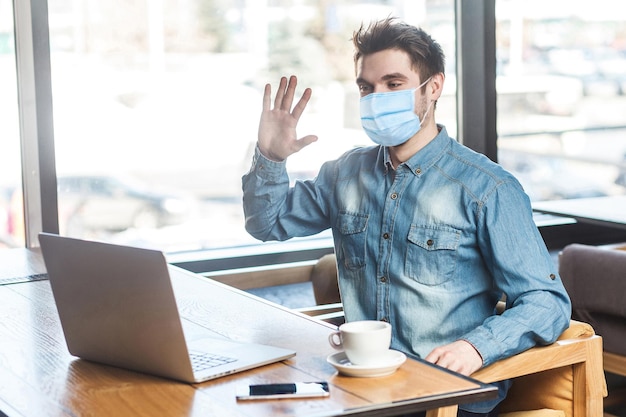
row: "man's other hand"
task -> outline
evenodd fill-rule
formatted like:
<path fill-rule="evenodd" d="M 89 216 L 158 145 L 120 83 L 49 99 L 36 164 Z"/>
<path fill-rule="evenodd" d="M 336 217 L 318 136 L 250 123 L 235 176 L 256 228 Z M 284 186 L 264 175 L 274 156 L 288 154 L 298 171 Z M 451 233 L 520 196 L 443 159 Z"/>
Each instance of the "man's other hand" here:
<path fill-rule="evenodd" d="M 424 360 L 433 363 L 450 370 L 469 376 L 482 367 L 483 361 L 481 356 L 472 344 L 464 340 L 459 340 L 452 343 L 435 348 Z"/>

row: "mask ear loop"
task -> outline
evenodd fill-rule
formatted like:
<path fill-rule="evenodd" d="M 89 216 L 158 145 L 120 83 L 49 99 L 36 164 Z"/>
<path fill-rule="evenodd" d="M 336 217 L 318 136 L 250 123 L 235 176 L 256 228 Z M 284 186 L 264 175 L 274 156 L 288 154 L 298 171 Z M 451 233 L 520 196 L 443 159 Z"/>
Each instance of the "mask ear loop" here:
<path fill-rule="evenodd" d="M 434 100 L 431 100 L 428 105 L 426 110 L 420 122 L 421 123 L 423 124 L 424 120 L 425 120 L 428 113 Z"/>
<path fill-rule="evenodd" d="M 428 113 L 434 100 L 431 100 L 428 105 L 426 110 L 420 121 L 420 124 L 423 124 L 424 120 L 425 120 Z M 417 90 L 421 88 L 429 82 L 432 78 L 432 75 L 415 89 Z"/>
<path fill-rule="evenodd" d="M 429 77 L 429 78 L 419 85 L 416 89 L 417 90 L 421 88 L 429 82 L 432 78 L 432 76 Z"/>

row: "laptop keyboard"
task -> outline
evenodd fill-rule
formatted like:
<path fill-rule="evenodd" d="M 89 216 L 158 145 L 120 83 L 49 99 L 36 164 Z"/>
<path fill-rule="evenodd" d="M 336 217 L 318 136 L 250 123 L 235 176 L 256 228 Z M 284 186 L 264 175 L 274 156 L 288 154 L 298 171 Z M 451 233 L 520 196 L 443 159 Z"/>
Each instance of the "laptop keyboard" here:
<path fill-rule="evenodd" d="M 197 372 L 199 371 L 203 371 L 210 368 L 228 363 L 234 362 L 238 359 L 207 353 L 190 353 L 190 356 L 193 370 Z"/>

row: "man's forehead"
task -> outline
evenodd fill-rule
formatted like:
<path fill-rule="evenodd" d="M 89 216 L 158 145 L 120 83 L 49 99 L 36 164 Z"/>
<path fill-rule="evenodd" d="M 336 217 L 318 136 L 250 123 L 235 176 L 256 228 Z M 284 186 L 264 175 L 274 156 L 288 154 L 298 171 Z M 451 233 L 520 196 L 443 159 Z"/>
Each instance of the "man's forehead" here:
<path fill-rule="evenodd" d="M 413 68 L 411 60 L 409 56 L 406 52 L 398 50 L 386 50 L 363 56 L 356 62 L 356 71 L 357 79 L 362 79 L 369 82 L 380 81 L 384 81 L 394 79 L 412 79 L 417 76 L 419 79 L 419 73 Z"/>

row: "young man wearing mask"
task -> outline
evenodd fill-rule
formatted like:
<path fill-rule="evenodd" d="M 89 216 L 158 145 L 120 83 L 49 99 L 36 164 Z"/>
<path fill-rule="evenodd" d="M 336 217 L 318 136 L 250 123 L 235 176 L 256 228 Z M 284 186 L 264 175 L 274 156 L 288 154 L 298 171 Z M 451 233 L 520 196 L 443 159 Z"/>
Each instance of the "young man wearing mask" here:
<path fill-rule="evenodd" d="M 243 177 L 244 205 L 247 232 L 261 240 L 284 240 L 297 236 L 308 236 L 331 228 L 338 265 L 340 289 L 346 320 L 384 320 L 393 324 L 392 348 L 466 375 L 492 363 L 540 344 L 551 344 L 569 325 L 571 306 L 553 262 L 534 223 L 529 200 L 517 180 L 498 165 L 450 138 L 443 126 L 435 123 L 435 108 L 444 84 L 444 56 L 440 46 L 420 29 L 389 18 L 361 28 L 354 34 L 356 79 L 361 96 L 361 126 L 376 145 L 349 151 L 337 160 L 324 163 L 316 179 L 297 183 L 291 188 L 284 164 L 287 157 L 318 139 L 311 135 L 297 139 L 296 125 L 312 94 L 308 88 L 293 107 L 297 78 L 282 78 L 272 104 L 270 85 L 265 87 L 257 146 L 251 170 Z M 509 381 L 499 383 L 499 399 L 460 406 L 459 415 L 497 415 L 497 405 L 508 391 Z M 504 293 L 506 297 L 506 311 L 498 316 L 494 308 Z"/>

